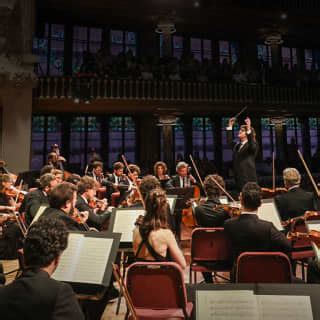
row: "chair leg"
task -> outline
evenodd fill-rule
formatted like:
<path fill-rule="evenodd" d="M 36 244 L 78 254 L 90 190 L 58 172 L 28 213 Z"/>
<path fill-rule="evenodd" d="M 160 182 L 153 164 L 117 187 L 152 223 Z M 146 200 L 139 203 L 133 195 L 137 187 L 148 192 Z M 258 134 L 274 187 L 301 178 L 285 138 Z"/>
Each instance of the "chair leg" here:
<path fill-rule="evenodd" d="M 197 284 L 197 273 L 198 272 L 194 271 L 194 284 Z"/>
<path fill-rule="evenodd" d="M 305 280 L 305 264 L 303 260 L 301 262 L 302 279 L 304 282 Z"/>

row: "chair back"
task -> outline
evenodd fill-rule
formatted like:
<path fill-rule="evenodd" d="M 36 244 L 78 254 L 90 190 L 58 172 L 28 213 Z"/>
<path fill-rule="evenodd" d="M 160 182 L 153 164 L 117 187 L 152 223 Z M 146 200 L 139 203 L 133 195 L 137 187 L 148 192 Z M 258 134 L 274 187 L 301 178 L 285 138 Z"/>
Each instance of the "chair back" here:
<path fill-rule="evenodd" d="M 245 252 L 239 255 L 237 260 L 236 275 L 236 282 L 241 283 L 292 283 L 292 271 L 290 262 L 288 257 L 284 253 L 278 252 Z"/>
<path fill-rule="evenodd" d="M 126 285 L 134 306 L 135 308 L 152 309 L 159 309 L 182 308 L 185 315 L 186 315 L 187 296 L 186 291 L 183 272 L 179 265 L 173 262 L 137 262 L 130 265 L 127 271 Z"/>
<path fill-rule="evenodd" d="M 231 244 L 229 238 L 225 235 L 224 228 L 197 228 L 193 230 L 191 237 L 191 262 L 212 261 L 230 261 L 232 253 L 231 250 Z"/>

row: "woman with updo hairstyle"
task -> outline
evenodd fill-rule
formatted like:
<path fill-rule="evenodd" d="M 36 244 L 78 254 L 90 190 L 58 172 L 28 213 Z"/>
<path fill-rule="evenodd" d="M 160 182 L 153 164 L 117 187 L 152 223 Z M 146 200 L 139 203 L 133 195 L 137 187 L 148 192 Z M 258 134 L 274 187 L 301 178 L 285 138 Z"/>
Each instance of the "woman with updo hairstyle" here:
<path fill-rule="evenodd" d="M 167 209 L 168 203 L 166 197 L 165 191 L 159 188 L 152 190 L 145 198 L 146 211 L 145 216 L 139 220 L 139 222 L 133 232 L 133 245 L 136 261 L 173 261 L 180 265 L 183 270 L 186 266 L 186 261 L 177 243 L 173 233 L 168 226 L 167 219 Z"/>

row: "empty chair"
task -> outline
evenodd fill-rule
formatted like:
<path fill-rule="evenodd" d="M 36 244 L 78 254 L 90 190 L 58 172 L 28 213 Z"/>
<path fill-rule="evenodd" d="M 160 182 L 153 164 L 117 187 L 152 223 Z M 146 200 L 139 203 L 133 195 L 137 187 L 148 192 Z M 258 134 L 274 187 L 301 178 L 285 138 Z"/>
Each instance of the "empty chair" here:
<path fill-rule="evenodd" d="M 184 283 L 184 279 L 183 272 L 179 265 L 173 262 L 138 262 L 131 265 L 127 270 L 126 285 L 136 312 L 138 319 L 173 318 L 183 318 L 190 319 L 193 307 L 192 303 L 187 301 L 186 289 Z"/>
<path fill-rule="evenodd" d="M 245 252 L 239 255 L 237 260 L 236 275 L 236 282 L 241 283 L 292 283 L 292 271 L 290 262 L 288 257 L 284 253 L 278 252 Z"/>
<path fill-rule="evenodd" d="M 196 274 L 198 272 L 208 272 L 212 273 L 221 272 L 230 272 L 232 268 L 231 253 L 231 245 L 229 240 L 224 233 L 224 228 L 198 228 L 193 230 L 191 237 L 191 251 L 190 278 L 190 283 L 192 283 L 192 271 L 194 274 L 194 283 L 197 279 Z"/>

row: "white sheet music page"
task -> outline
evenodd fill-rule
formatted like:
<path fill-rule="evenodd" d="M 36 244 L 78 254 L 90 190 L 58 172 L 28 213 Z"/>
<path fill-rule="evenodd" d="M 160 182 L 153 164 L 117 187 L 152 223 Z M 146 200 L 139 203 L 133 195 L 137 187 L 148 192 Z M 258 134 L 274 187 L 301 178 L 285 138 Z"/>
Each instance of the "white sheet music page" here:
<path fill-rule="evenodd" d="M 196 291 L 196 306 L 197 312 L 196 319 L 199 320 L 255 320 L 259 319 L 257 303 L 256 297 L 252 291 L 243 291 L 239 290 L 231 291 L 213 290 L 215 291 Z"/>
<path fill-rule="evenodd" d="M 78 259 L 81 249 L 82 244 L 84 240 L 84 235 L 74 233 L 70 233 L 68 237 L 68 245 L 65 251 L 62 253 L 59 264 L 52 276 L 54 279 L 62 281 L 72 281 L 73 275 Z"/>
<path fill-rule="evenodd" d="M 312 310 L 311 305 L 310 296 L 290 296 L 268 295 L 257 295 L 258 307 L 259 308 L 260 320 L 274 320 L 278 319 L 285 320 L 313 320 Z"/>
<path fill-rule="evenodd" d="M 85 283 L 98 284 L 102 284 L 103 278 L 113 243 L 113 239 L 109 239 L 92 237 L 85 237 L 78 260 L 72 280 L 74 282 Z"/>
<path fill-rule="evenodd" d="M 276 228 L 280 231 L 283 230 L 283 227 L 280 220 L 274 201 L 269 201 L 271 202 L 263 202 L 261 206 L 259 207 L 258 211 L 258 215 L 259 219 L 267 221 L 272 222 Z"/>
<path fill-rule="evenodd" d="M 142 209 L 131 209 L 129 210 L 120 210 L 116 211 L 115 219 L 114 223 L 113 232 L 117 233 L 121 233 L 121 237 L 120 242 L 132 242 L 132 234 L 134 227 L 135 222 L 139 215 L 144 215 L 146 210 Z"/>

